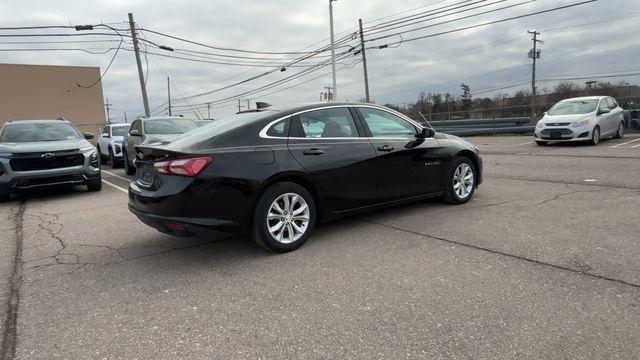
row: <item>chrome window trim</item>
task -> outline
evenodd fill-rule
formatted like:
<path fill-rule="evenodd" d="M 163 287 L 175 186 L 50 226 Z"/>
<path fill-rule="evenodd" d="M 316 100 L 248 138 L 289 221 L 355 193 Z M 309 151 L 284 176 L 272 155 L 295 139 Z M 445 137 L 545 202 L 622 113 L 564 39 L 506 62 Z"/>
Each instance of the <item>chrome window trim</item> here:
<path fill-rule="evenodd" d="M 284 116 L 270 122 L 259 132 L 259 137 L 267 139 L 284 139 L 307 140 L 343 140 L 366 139 L 400 140 L 407 140 L 407 137 L 330 137 L 317 138 L 297 137 L 289 137 L 271 136 L 267 135 L 268 130 L 277 123 L 297 115 L 308 112 L 319 110 L 335 108 L 371 108 L 386 112 L 396 116 L 411 124 L 419 130 L 423 128 L 421 125 L 402 114 L 391 109 L 379 106 L 360 104 L 355 105 L 331 105 L 304 110 Z"/>

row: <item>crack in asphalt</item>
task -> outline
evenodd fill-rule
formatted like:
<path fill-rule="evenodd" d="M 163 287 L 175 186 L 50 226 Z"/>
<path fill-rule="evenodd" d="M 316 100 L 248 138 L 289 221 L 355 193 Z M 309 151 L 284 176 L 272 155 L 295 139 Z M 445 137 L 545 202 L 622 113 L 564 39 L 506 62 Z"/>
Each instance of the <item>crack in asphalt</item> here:
<path fill-rule="evenodd" d="M 25 208 L 25 202 L 22 200 L 16 212 L 8 217 L 8 220 L 14 224 L 16 245 L 14 260 L 14 265 L 10 280 L 10 288 L 7 303 L 7 314 L 4 323 L 4 330 L 2 336 L 2 340 L 0 348 L 0 360 L 11 360 L 15 358 L 16 347 L 17 343 L 17 322 L 19 302 L 20 290 L 22 283 L 22 276 L 23 264 L 22 259 L 23 229 L 22 225 Z"/>
<path fill-rule="evenodd" d="M 532 182 L 537 182 L 558 184 L 571 185 L 576 185 L 593 187 L 608 188 L 617 189 L 636 190 L 640 190 L 640 187 L 627 186 L 621 185 L 609 185 L 593 183 L 579 182 L 570 182 L 557 180 L 553 180 L 533 179 L 521 177 L 512 176 L 496 175 L 487 175 L 486 178 L 491 178 L 512 180 L 516 180 Z"/>
<path fill-rule="evenodd" d="M 636 288 L 640 288 L 640 284 L 630 282 L 597 274 L 590 272 L 592 268 L 585 264 L 579 262 L 574 259 L 573 261 L 577 269 L 563 266 L 543 261 L 509 253 L 495 249 L 479 246 L 441 237 L 388 224 L 368 219 L 363 217 L 359 217 L 360 220 L 372 224 L 412 234 L 466 247 L 502 256 L 516 259 L 540 265 L 549 267 L 599 279 L 618 283 Z M 538 206 L 546 204 L 550 202 L 560 200 L 562 197 L 584 192 L 598 192 L 612 190 L 616 189 L 612 187 L 603 187 L 602 189 L 584 190 L 577 190 L 561 193 L 537 203 L 526 205 L 529 206 Z M 473 209 L 499 206 L 522 200 L 511 200 L 502 202 L 471 207 Z M 562 183 L 571 189 L 571 185 L 586 185 L 582 184 Z"/>
<path fill-rule="evenodd" d="M 66 274 L 72 274 L 77 272 L 88 265 L 113 265 L 122 263 L 128 261 L 165 254 L 176 251 L 206 246 L 212 244 L 230 240 L 236 238 L 232 236 L 228 238 L 213 240 L 185 246 L 174 247 L 154 246 L 131 246 L 119 248 L 105 245 L 87 244 L 67 244 L 63 238 L 58 235 L 63 231 L 64 225 L 60 223 L 58 214 L 42 212 L 42 215 L 34 214 L 24 214 L 24 217 L 32 218 L 38 221 L 37 225 L 38 229 L 35 233 L 45 233 L 47 236 L 55 241 L 58 248 L 55 254 L 25 261 L 24 270 L 34 270 L 60 265 L 78 265 Z M 80 248 L 82 247 L 104 249 L 112 253 L 116 254 L 119 260 L 103 262 L 82 261 L 82 255 L 70 251 L 70 248 Z M 134 249 L 143 249 L 146 248 L 158 248 L 163 250 L 157 251 L 135 256 L 126 256 L 123 251 Z M 51 259 L 52 263 L 29 266 L 29 264 Z"/>

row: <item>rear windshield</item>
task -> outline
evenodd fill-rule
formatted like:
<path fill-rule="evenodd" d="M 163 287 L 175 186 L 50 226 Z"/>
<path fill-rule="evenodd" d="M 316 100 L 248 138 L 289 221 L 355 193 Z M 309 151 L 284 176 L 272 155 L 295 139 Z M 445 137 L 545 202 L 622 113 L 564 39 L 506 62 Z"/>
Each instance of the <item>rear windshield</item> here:
<path fill-rule="evenodd" d="M 157 119 L 155 120 L 147 120 L 144 122 L 145 132 L 147 134 L 180 134 L 185 133 L 198 127 L 196 123 L 192 120 L 188 119 Z"/>
<path fill-rule="evenodd" d="M 570 115 L 587 114 L 595 111 L 598 105 L 598 99 L 591 99 L 589 100 L 575 100 L 563 101 L 559 103 L 552 107 L 548 114 L 551 115 Z"/>
<path fill-rule="evenodd" d="M 61 123 L 40 123 L 18 124 L 9 124 L 5 125 L 4 129 L 0 135 L 0 142 L 28 142 L 51 141 L 58 141 L 79 139 L 81 138 L 80 134 L 75 127 L 68 123 L 59 122 Z"/>
<path fill-rule="evenodd" d="M 126 136 L 124 135 L 128 132 L 129 128 L 128 126 L 120 126 L 116 127 L 112 127 L 112 136 Z"/>
<path fill-rule="evenodd" d="M 273 111 L 262 111 L 260 112 L 252 112 L 237 114 L 225 119 L 211 121 L 211 123 L 200 127 L 198 131 L 195 131 L 180 137 L 171 143 L 171 147 L 182 147 L 187 146 L 207 140 L 234 129 L 261 119 L 273 114 Z"/>

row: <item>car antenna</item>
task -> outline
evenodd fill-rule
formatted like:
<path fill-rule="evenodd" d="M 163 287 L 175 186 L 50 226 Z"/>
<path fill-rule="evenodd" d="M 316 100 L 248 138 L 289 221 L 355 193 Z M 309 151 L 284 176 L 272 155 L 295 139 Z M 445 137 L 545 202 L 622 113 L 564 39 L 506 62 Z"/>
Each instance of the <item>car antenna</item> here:
<path fill-rule="evenodd" d="M 435 131 L 437 130 L 430 124 L 430 123 L 427 119 L 421 112 L 422 111 L 418 111 L 419 115 L 422 117 L 425 122 L 429 127 L 430 128 Z"/>

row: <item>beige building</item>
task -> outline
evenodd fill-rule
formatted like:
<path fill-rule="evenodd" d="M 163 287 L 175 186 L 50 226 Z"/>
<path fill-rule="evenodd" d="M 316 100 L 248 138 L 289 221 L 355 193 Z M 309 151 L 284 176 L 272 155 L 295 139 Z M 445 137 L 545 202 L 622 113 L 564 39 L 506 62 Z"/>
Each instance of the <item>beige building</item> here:
<path fill-rule="evenodd" d="M 94 67 L 32 65 L 10 64 L 0 64 L 0 126 L 9 120 L 42 119 L 55 119 L 61 117 L 73 122 L 83 132 L 91 132 L 96 134 L 98 127 L 105 124 L 105 114 L 101 81 L 91 88 L 84 88 L 77 85 L 88 86 L 94 83 L 100 76 L 100 68 Z"/>

